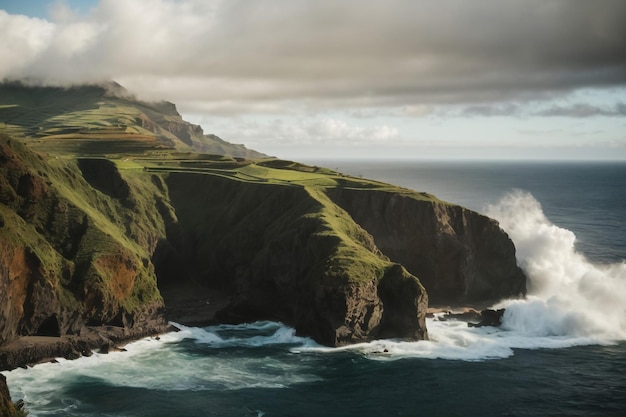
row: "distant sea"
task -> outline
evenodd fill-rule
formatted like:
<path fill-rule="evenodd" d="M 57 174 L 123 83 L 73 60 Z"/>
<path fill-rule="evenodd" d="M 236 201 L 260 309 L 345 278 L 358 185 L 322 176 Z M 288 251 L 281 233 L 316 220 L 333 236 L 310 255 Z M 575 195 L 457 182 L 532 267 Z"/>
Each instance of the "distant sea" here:
<path fill-rule="evenodd" d="M 529 297 L 523 301 L 503 301 L 499 306 L 507 307 L 502 328 L 468 328 L 463 322 L 428 320 L 430 342 L 380 341 L 337 349 L 319 346 L 309 339 L 297 337 L 292 329 L 278 323 L 260 322 L 246 325 L 189 328 L 154 339 L 146 339 L 127 346 L 128 351 L 21 369 L 6 373 L 14 399 L 24 398 L 31 416 L 377 416 L 626 416 L 626 193 L 626 163 L 418 162 L 310 161 L 315 164 L 433 194 L 441 198 L 495 217 L 515 242 L 519 261 L 529 277 Z"/>

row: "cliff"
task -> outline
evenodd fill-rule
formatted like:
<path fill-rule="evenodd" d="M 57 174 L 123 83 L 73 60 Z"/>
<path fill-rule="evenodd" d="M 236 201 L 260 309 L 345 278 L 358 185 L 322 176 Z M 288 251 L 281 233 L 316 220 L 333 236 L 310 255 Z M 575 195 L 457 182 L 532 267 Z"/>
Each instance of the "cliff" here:
<path fill-rule="evenodd" d="M 459 206 L 432 199 L 421 199 L 409 194 L 392 193 L 373 190 L 366 191 L 339 187 L 329 191 L 330 197 L 350 214 L 354 220 L 372 235 L 378 248 L 393 261 L 403 264 L 408 271 L 418 277 L 427 290 L 431 303 L 442 305 L 461 305 L 486 304 L 497 301 L 505 297 L 517 297 L 525 294 L 525 276 L 516 263 L 514 245 L 506 234 L 502 232 L 495 220 Z"/>
<path fill-rule="evenodd" d="M 419 280 L 400 265 L 389 261 L 375 245 L 371 236 L 325 194 L 336 185 L 339 173 L 294 164 L 294 169 L 283 169 L 284 162 L 271 160 L 260 163 L 192 154 L 162 153 L 134 159 L 74 158 L 38 154 L 16 139 L 0 138 L 0 291 L 5 302 L 0 313 L 0 342 L 5 345 L 20 336 L 87 337 L 98 327 L 122 329 L 124 334 L 147 334 L 164 328 L 166 313 L 162 296 L 169 288 L 196 285 L 219 289 L 232 297 L 216 318 L 222 321 L 279 320 L 295 326 L 298 331 L 330 346 L 352 343 L 383 337 L 426 339 L 425 315 L 427 295 Z M 20 361 L 0 349 L 0 364 Z M 356 186 L 372 186 L 363 180 L 355 181 Z"/>
<path fill-rule="evenodd" d="M 110 98 L 110 92 L 82 87 L 74 90 L 42 91 L 61 98 L 45 117 L 26 110 L 29 104 L 39 109 L 36 99 L 13 92 L 13 104 L 0 108 L 4 130 L 16 136 L 0 135 L 0 299 L 0 370 L 50 357 L 88 353 L 92 348 L 166 330 L 168 320 L 202 323 L 279 320 L 323 344 L 335 346 L 382 338 L 427 339 L 425 316 L 428 300 L 448 304 L 479 304 L 525 293 L 525 277 L 516 265 L 514 245 L 493 220 L 429 195 L 374 181 L 349 177 L 327 169 L 273 159 L 245 159 L 227 154 L 227 142 L 218 156 L 187 151 L 197 129 L 176 118 L 174 106 L 164 102 L 146 111 L 146 105 L 127 98 Z M 23 337 L 35 337 L 45 348 L 24 349 Z M 181 313 L 192 306 L 192 320 Z M 78 108 L 76 94 L 83 98 L 83 109 Z M 141 107 L 143 116 L 130 118 Z M 129 135 L 119 137 L 122 126 Z"/>
<path fill-rule="evenodd" d="M 328 345 L 340 345 L 387 337 L 399 337 L 417 340 L 427 338 L 425 319 L 427 296 L 420 282 L 400 265 L 392 263 L 378 250 L 369 234 L 327 197 L 325 185 L 297 186 L 293 183 L 248 182 L 219 176 L 171 173 L 166 181 L 179 222 L 172 225 L 167 242 L 172 260 L 160 259 L 163 264 L 181 263 L 188 266 L 188 273 L 195 279 L 233 294 L 232 302 L 218 314 L 219 321 L 238 322 L 265 319 L 278 320 L 292 325 L 300 332 Z M 271 171 L 255 167 L 257 178 L 277 177 Z M 180 274 L 168 276 L 163 274 L 163 279 L 179 280 Z M 323 175 L 311 180 L 332 179 Z M 402 321 L 393 319 L 404 314 Z"/>
<path fill-rule="evenodd" d="M 164 225 L 153 219 L 152 208 L 136 197 L 142 192 L 159 192 L 150 182 L 112 181 L 110 190 L 95 181 L 93 187 L 85 177 L 92 178 L 80 169 L 84 161 L 54 157 L 46 160 L 28 149 L 17 140 L 0 137 L 0 295 L 3 301 L 0 311 L 0 346 L 24 335 L 61 337 L 86 333 L 89 326 L 113 326 L 126 329 L 128 336 L 162 332 L 167 327 L 163 317 L 163 302 L 156 285 L 156 276 L 150 262 L 150 257 Z M 110 181 L 117 172 L 113 163 L 100 159 L 95 165 L 102 164 L 110 166 L 100 174 Z"/>

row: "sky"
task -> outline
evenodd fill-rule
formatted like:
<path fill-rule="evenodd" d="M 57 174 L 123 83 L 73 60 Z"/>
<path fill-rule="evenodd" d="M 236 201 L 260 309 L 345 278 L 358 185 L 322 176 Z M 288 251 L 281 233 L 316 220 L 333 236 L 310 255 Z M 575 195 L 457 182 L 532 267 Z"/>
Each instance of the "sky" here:
<path fill-rule="evenodd" d="M 626 160 L 626 1 L 622 0 L 242 0 L 0 0 L 0 80 L 26 79 L 49 85 L 67 85 L 115 80 L 141 99 L 174 101 L 183 118 L 228 141 L 286 159 L 527 159 Z"/>

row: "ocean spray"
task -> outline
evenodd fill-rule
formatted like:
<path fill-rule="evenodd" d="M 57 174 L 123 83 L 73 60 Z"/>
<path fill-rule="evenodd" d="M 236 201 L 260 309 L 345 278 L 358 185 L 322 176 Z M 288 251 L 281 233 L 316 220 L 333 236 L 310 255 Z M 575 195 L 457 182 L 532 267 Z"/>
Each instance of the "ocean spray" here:
<path fill-rule="evenodd" d="M 518 261 L 528 276 L 528 296 L 526 300 L 506 301 L 500 305 L 506 307 L 503 328 L 533 337 L 554 336 L 591 337 L 600 343 L 626 339 L 626 266 L 624 262 L 605 265 L 593 264 L 575 249 L 576 236 L 572 232 L 552 224 L 543 212 L 540 203 L 529 193 L 517 190 L 507 194 L 498 204 L 487 207 L 486 213 L 499 221 L 501 226 L 510 236 L 516 245 Z"/>

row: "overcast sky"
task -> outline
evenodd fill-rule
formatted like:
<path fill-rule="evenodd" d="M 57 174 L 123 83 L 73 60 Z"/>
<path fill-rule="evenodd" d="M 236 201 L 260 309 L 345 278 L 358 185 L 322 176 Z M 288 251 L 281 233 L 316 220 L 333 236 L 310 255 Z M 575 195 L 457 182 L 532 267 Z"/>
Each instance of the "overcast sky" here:
<path fill-rule="evenodd" d="M 0 0 L 0 79 L 28 78 L 47 83 L 61 84 L 115 80 L 140 97 L 173 101 L 186 119 L 202 125 L 206 132 L 269 154 L 291 159 L 338 158 L 459 158 L 626 159 L 626 0 L 379 0 L 110 0 L 90 1 Z"/>

